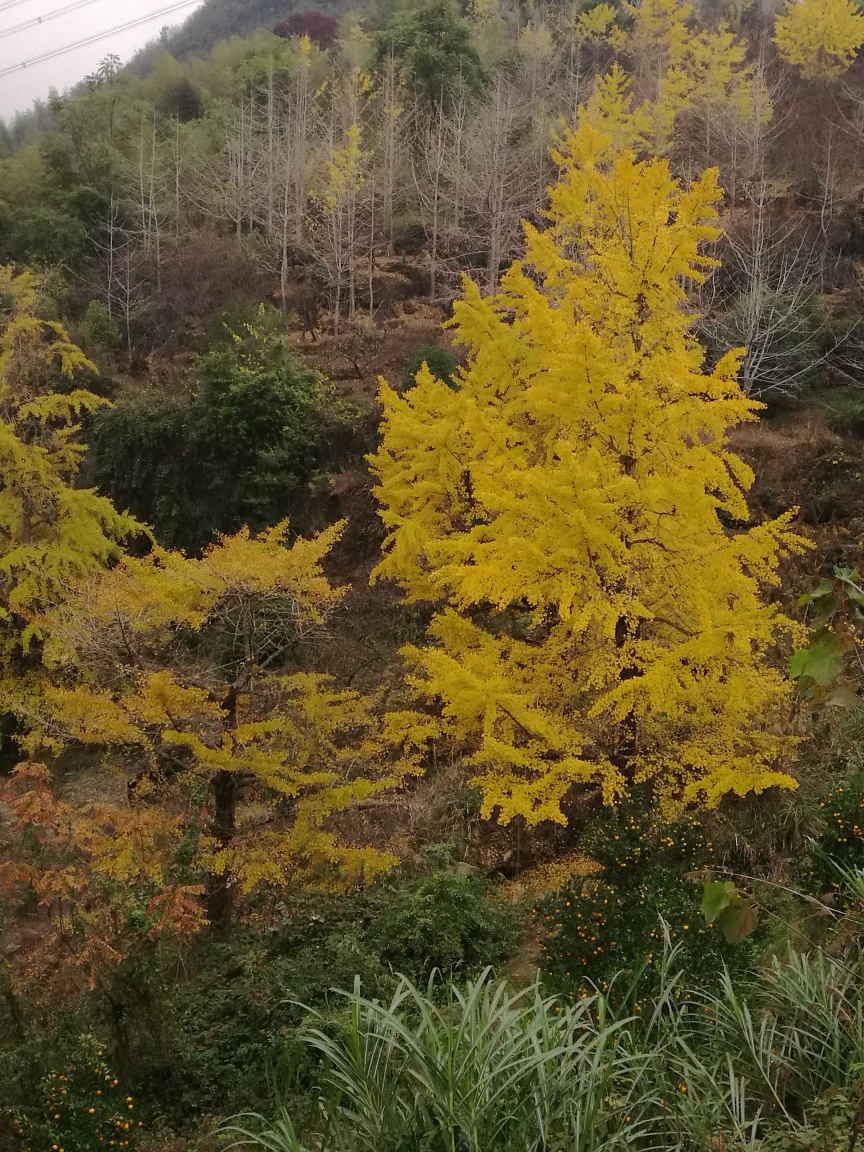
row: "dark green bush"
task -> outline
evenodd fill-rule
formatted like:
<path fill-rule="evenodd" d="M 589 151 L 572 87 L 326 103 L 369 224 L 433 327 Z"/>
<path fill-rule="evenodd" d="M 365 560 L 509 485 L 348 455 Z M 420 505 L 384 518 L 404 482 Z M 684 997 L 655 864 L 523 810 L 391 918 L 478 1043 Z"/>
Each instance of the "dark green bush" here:
<path fill-rule="evenodd" d="M 612 812 L 604 812 L 580 842 L 580 848 L 602 868 L 594 877 L 576 878 L 560 892 L 543 898 L 535 908 L 535 921 L 549 933 L 542 947 L 541 967 L 553 986 L 577 995 L 608 986 L 616 972 L 635 974 L 646 965 L 641 984 L 648 992 L 659 975 L 664 939 L 661 916 L 666 925 L 672 946 L 681 946 L 677 961 L 694 980 L 715 975 L 724 964 L 737 970 L 752 963 L 752 941 L 729 946 L 717 929 L 707 927 L 700 912 L 702 886 L 687 875 L 713 864 L 713 849 L 696 818 L 690 817 L 665 825 L 652 825 L 650 806 L 639 793 Z"/>
<path fill-rule="evenodd" d="M 749 394 L 767 404 L 770 411 L 781 411 L 795 402 L 798 397 L 819 385 L 824 375 L 825 358 L 831 339 L 819 294 L 811 289 L 786 292 L 755 288 L 739 293 L 727 301 L 724 307 L 713 310 L 702 325 L 701 335 L 713 360 L 730 348 L 744 346 L 747 350 L 740 373 L 741 382 Z"/>
<path fill-rule="evenodd" d="M 321 460 L 327 415 L 322 377 L 296 360 L 282 338 L 259 337 L 232 342 L 209 353 L 199 363 L 200 390 L 190 399 L 126 400 L 96 414 L 90 432 L 89 479 L 116 504 L 152 525 L 160 543 L 194 552 L 202 550 L 218 533 L 232 533 L 246 523 L 255 532 L 288 516 L 293 499 Z"/>
<path fill-rule="evenodd" d="M 841 434 L 854 436 L 860 438 L 864 437 L 864 391 L 852 390 L 836 390 L 820 395 L 819 400 L 826 414 L 827 421 L 832 430 Z"/>
<path fill-rule="evenodd" d="M 390 56 L 397 61 L 402 80 L 420 98 L 433 104 L 451 102 L 461 93 L 478 95 L 487 82 L 487 72 L 472 39 L 471 26 L 461 15 L 458 6 L 451 0 L 428 0 L 425 4 L 396 12 L 384 28 L 376 33 L 373 40 L 373 59 L 375 68 L 379 70 Z"/>
<path fill-rule="evenodd" d="M 39 266 L 67 264 L 74 264 L 80 261 L 86 245 L 86 236 L 81 221 L 69 212 L 47 206 L 11 207 L 0 204 L 0 263 L 15 263 Z"/>
<path fill-rule="evenodd" d="M 102 301 L 93 300 L 89 304 L 84 317 L 84 326 L 90 341 L 99 348 L 109 351 L 114 351 L 119 347 L 122 337 L 118 324 L 111 315 L 106 305 Z"/>
<path fill-rule="evenodd" d="M 381 960 L 393 970 L 419 980 L 426 979 L 435 968 L 445 975 L 476 974 L 486 965 L 496 963 L 505 958 L 515 942 L 513 916 L 489 900 L 489 884 L 475 873 L 458 871 L 458 867 L 453 870 L 438 872 L 419 880 L 384 888 L 374 933 Z"/>
<path fill-rule="evenodd" d="M 368 995 L 389 997 L 400 971 L 424 980 L 433 967 L 465 975 L 504 958 L 515 933 L 511 914 L 490 901 L 490 886 L 482 876 L 431 860 L 427 874 L 410 877 L 400 873 L 349 896 L 310 891 L 289 894 L 277 905 L 262 896 L 260 906 L 251 909 L 258 923 L 239 928 L 229 941 L 202 935 L 179 958 L 173 948 L 154 947 L 118 968 L 107 987 L 15 1023 L 16 1000 L 0 986 L 0 1129 L 5 1111 L 42 1123 L 45 1095 L 41 1085 L 60 1064 L 67 1065 L 83 1031 L 110 1038 L 103 1056 L 122 1073 L 119 1079 L 149 1131 L 161 1122 L 177 1132 L 194 1128 L 200 1117 L 268 1105 L 267 1070 L 295 1052 L 297 1032 L 310 1008 L 341 1014 L 345 1003 L 331 989 L 352 987 L 357 976 Z M 300 1092 L 305 1091 L 312 1070 L 301 1070 Z M 52 1148 L 42 1140 L 31 1152 Z M 79 1146 L 60 1143 L 69 1152 Z"/>
<path fill-rule="evenodd" d="M 305 1019 L 305 1006 L 320 1009 L 328 1004 L 332 989 L 352 986 L 357 976 L 368 995 L 389 996 L 401 971 L 424 980 L 435 966 L 445 971 L 473 972 L 504 957 L 515 935 L 511 916 L 489 900 L 489 884 L 480 876 L 445 869 L 412 879 L 399 874 L 351 896 L 304 893 L 292 898 L 263 933 L 245 929 L 229 942 L 201 941 L 188 962 L 185 980 L 170 979 L 165 971 L 136 1009 L 140 1049 L 135 1060 L 138 1093 L 159 1105 L 174 1125 L 181 1125 L 196 1115 L 261 1105 L 267 1100 L 266 1070 L 293 1048 L 295 1032 Z M 338 1013 L 343 1002 L 336 996 L 331 1005 Z"/>
<path fill-rule="evenodd" d="M 458 390 L 459 386 L 455 379 L 457 360 L 451 349 L 444 345 L 433 344 L 421 346 L 407 364 L 400 379 L 398 392 L 403 393 L 415 387 L 417 374 L 425 362 L 432 374 L 454 390 Z"/>
<path fill-rule="evenodd" d="M 819 804 L 819 810 L 825 822 L 824 827 L 814 845 L 807 872 L 802 879 L 807 890 L 818 896 L 842 888 L 842 878 L 835 865 L 845 868 L 864 868 L 864 775 L 857 774 L 831 790 Z"/>

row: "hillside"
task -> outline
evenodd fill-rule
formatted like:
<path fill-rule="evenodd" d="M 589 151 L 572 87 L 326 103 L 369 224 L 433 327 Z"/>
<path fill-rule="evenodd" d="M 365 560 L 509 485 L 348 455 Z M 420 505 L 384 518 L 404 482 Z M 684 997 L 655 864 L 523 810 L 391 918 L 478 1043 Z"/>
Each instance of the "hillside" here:
<path fill-rule="evenodd" d="M 111 57 L 73 91 L 11 124 L 0 145 L 0 1013 L 0 1152 L 214 1152 L 236 1146 L 295 1152 L 855 1152 L 864 1114 L 864 725 L 864 17 L 851 0 L 725 6 L 667 0 L 528 6 L 501 0 L 302 6 L 210 0 L 181 28 L 123 69 Z"/>
<path fill-rule="evenodd" d="M 248 37 L 260 29 L 272 30 L 278 22 L 284 19 L 299 6 L 289 0 L 207 0 L 180 26 L 171 30 L 165 40 L 145 47 L 131 62 L 130 69 L 138 75 L 147 75 L 154 55 L 161 48 L 167 49 L 178 60 L 185 61 L 194 56 L 206 56 L 218 42 L 234 36 Z M 343 0 L 323 0 L 317 10 L 339 16 L 347 9 Z"/>
<path fill-rule="evenodd" d="M 292 10 L 293 5 L 289 3 L 279 3 L 273 0 L 207 0 L 204 4 L 192 14 L 170 38 L 166 48 L 179 59 L 186 59 L 193 55 L 206 55 L 218 41 L 233 36 L 249 36 L 259 28 L 271 29 Z"/>

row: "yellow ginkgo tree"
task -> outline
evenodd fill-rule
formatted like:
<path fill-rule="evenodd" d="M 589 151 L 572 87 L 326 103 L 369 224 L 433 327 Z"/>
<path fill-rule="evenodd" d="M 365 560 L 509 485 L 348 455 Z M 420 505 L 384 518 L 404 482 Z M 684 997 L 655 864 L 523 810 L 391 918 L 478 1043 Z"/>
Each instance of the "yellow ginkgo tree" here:
<path fill-rule="evenodd" d="M 693 6 L 683 0 L 635 0 L 623 6 L 632 20 L 632 30 L 620 41 L 620 47 L 630 60 L 635 89 L 652 119 L 653 127 L 648 146 L 655 154 L 664 154 L 673 143 L 677 124 L 685 117 L 703 122 L 706 138 L 706 152 L 711 153 L 711 125 L 716 121 L 749 121 L 755 115 L 764 121 L 771 117 L 771 104 L 761 79 L 747 60 L 747 43 L 723 26 L 713 29 L 694 28 Z"/>
<path fill-rule="evenodd" d="M 500 294 L 488 299 L 467 279 L 452 322 L 470 358 L 454 389 L 424 370 L 405 397 L 383 385 L 384 424 L 381 447 L 372 460 L 387 540 L 375 577 L 397 580 L 411 599 L 437 603 L 426 646 L 405 648 L 416 688 L 440 710 L 442 724 L 472 765 L 486 816 L 564 822 L 563 804 L 573 786 L 589 786 L 612 802 L 632 782 L 651 781 L 656 804 L 668 811 L 687 803 L 716 804 L 722 796 L 796 785 L 789 771 L 795 741 L 785 734 L 791 688 L 773 654 L 796 627 L 762 593 L 776 582 L 779 559 L 803 547 L 787 516 L 752 525 L 745 497 L 753 473 L 727 446 L 728 429 L 755 417 L 759 405 L 745 397 L 736 381 L 742 350 L 731 351 L 708 370 L 685 293 L 714 263 L 703 251 L 719 235 L 717 172 L 710 171 L 684 189 L 661 160 L 640 161 L 586 116 L 555 153 L 561 171 L 544 232 L 526 225 L 527 253 L 506 272 Z"/>
<path fill-rule="evenodd" d="M 834 80 L 850 67 L 864 41 L 864 17 L 859 6 L 850 0 L 787 0 L 786 6 L 775 22 L 775 42 L 783 58 L 796 67 L 806 79 L 826 81 Z"/>
<path fill-rule="evenodd" d="M 33 613 L 56 594 L 59 583 L 105 564 L 119 554 L 121 541 L 137 526 L 131 518 L 117 513 L 109 501 L 88 490 L 73 487 L 84 448 L 78 436 L 81 415 L 106 403 L 86 388 L 76 387 L 76 380 L 96 371 L 59 322 L 43 319 L 40 313 L 43 287 L 37 274 L 0 265 L 0 642 L 5 659 L 28 647 L 36 632 Z"/>
<path fill-rule="evenodd" d="M 92 973 L 97 960 L 110 964 L 127 956 L 130 918 L 150 932 L 193 930 L 207 919 L 225 927 L 230 921 L 233 890 L 251 891 L 261 884 L 339 885 L 372 877 L 395 862 L 393 854 L 344 835 L 340 822 L 347 810 L 398 784 L 417 767 L 430 724 L 397 714 L 385 715 L 375 699 L 342 689 L 327 677 L 308 670 L 311 642 L 320 637 L 342 594 L 331 587 L 319 564 L 341 528 L 289 545 L 286 523 L 253 538 L 247 530 L 218 541 L 198 560 L 156 547 L 146 558 L 125 557 L 112 568 L 68 584 L 62 600 L 43 616 L 45 676 L 26 685 L 13 703 L 26 733 L 20 740 L 31 757 L 12 778 L 6 799 L 20 812 L 19 829 L 26 840 L 44 845 L 29 869 L 6 871 L 6 884 L 28 884 L 36 890 L 72 962 Z M 49 806 L 50 778 L 34 763 L 75 748 L 88 750 L 100 763 L 101 791 L 124 794 L 122 801 L 84 803 L 48 820 L 50 836 L 33 816 Z M 82 914 L 83 893 L 100 893 Z M 92 847 L 108 838 L 110 851 Z"/>

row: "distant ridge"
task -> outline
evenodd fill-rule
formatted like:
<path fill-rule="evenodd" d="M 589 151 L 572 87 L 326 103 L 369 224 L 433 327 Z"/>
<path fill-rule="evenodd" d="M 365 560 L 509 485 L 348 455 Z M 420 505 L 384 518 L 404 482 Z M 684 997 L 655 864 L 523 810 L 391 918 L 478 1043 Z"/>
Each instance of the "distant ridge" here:
<path fill-rule="evenodd" d="M 166 49 L 178 60 L 207 55 L 217 42 L 233 36 L 248 37 L 261 27 L 270 30 L 295 10 L 317 9 L 329 14 L 338 15 L 346 10 L 346 0 L 207 0 L 183 24 L 169 30 L 166 36 L 151 42 L 135 55 L 129 66 L 133 73 L 144 76 L 150 71 L 154 55 L 161 49 Z"/>
<path fill-rule="evenodd" d="M 208 53 L 218 41 L 235 35 L 248 36 L 261 27 L 270 29 L 297 6 L 293 0 L 207 0 L 178 29 L 170 34 L 164 45 L 176 58 L 181 59 Z"/>

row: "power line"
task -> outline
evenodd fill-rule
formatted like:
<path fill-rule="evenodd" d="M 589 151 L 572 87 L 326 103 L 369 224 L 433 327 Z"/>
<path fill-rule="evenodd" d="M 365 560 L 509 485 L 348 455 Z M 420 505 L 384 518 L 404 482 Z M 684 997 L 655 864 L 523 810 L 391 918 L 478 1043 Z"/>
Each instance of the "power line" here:
<path fill-rule="evenodd" d="M 0 70 L 0 78 L 13 74 L 27 68 L 105 39 L 118 33 L 151 21 L 160 17 L 190 6 L 199 2 L 199 0 L 181 0 L 181 2 L 102 32 L 20 63 Z"/>
<path fill-rule="evenodd" d="M 99 2 L 101 0 L 79 0 L 64 7 L 20 23 L 9 28 L 0 30 L 0 39 L 10 36 L 27 29 L 38 26 L 66 14 Z"/>

